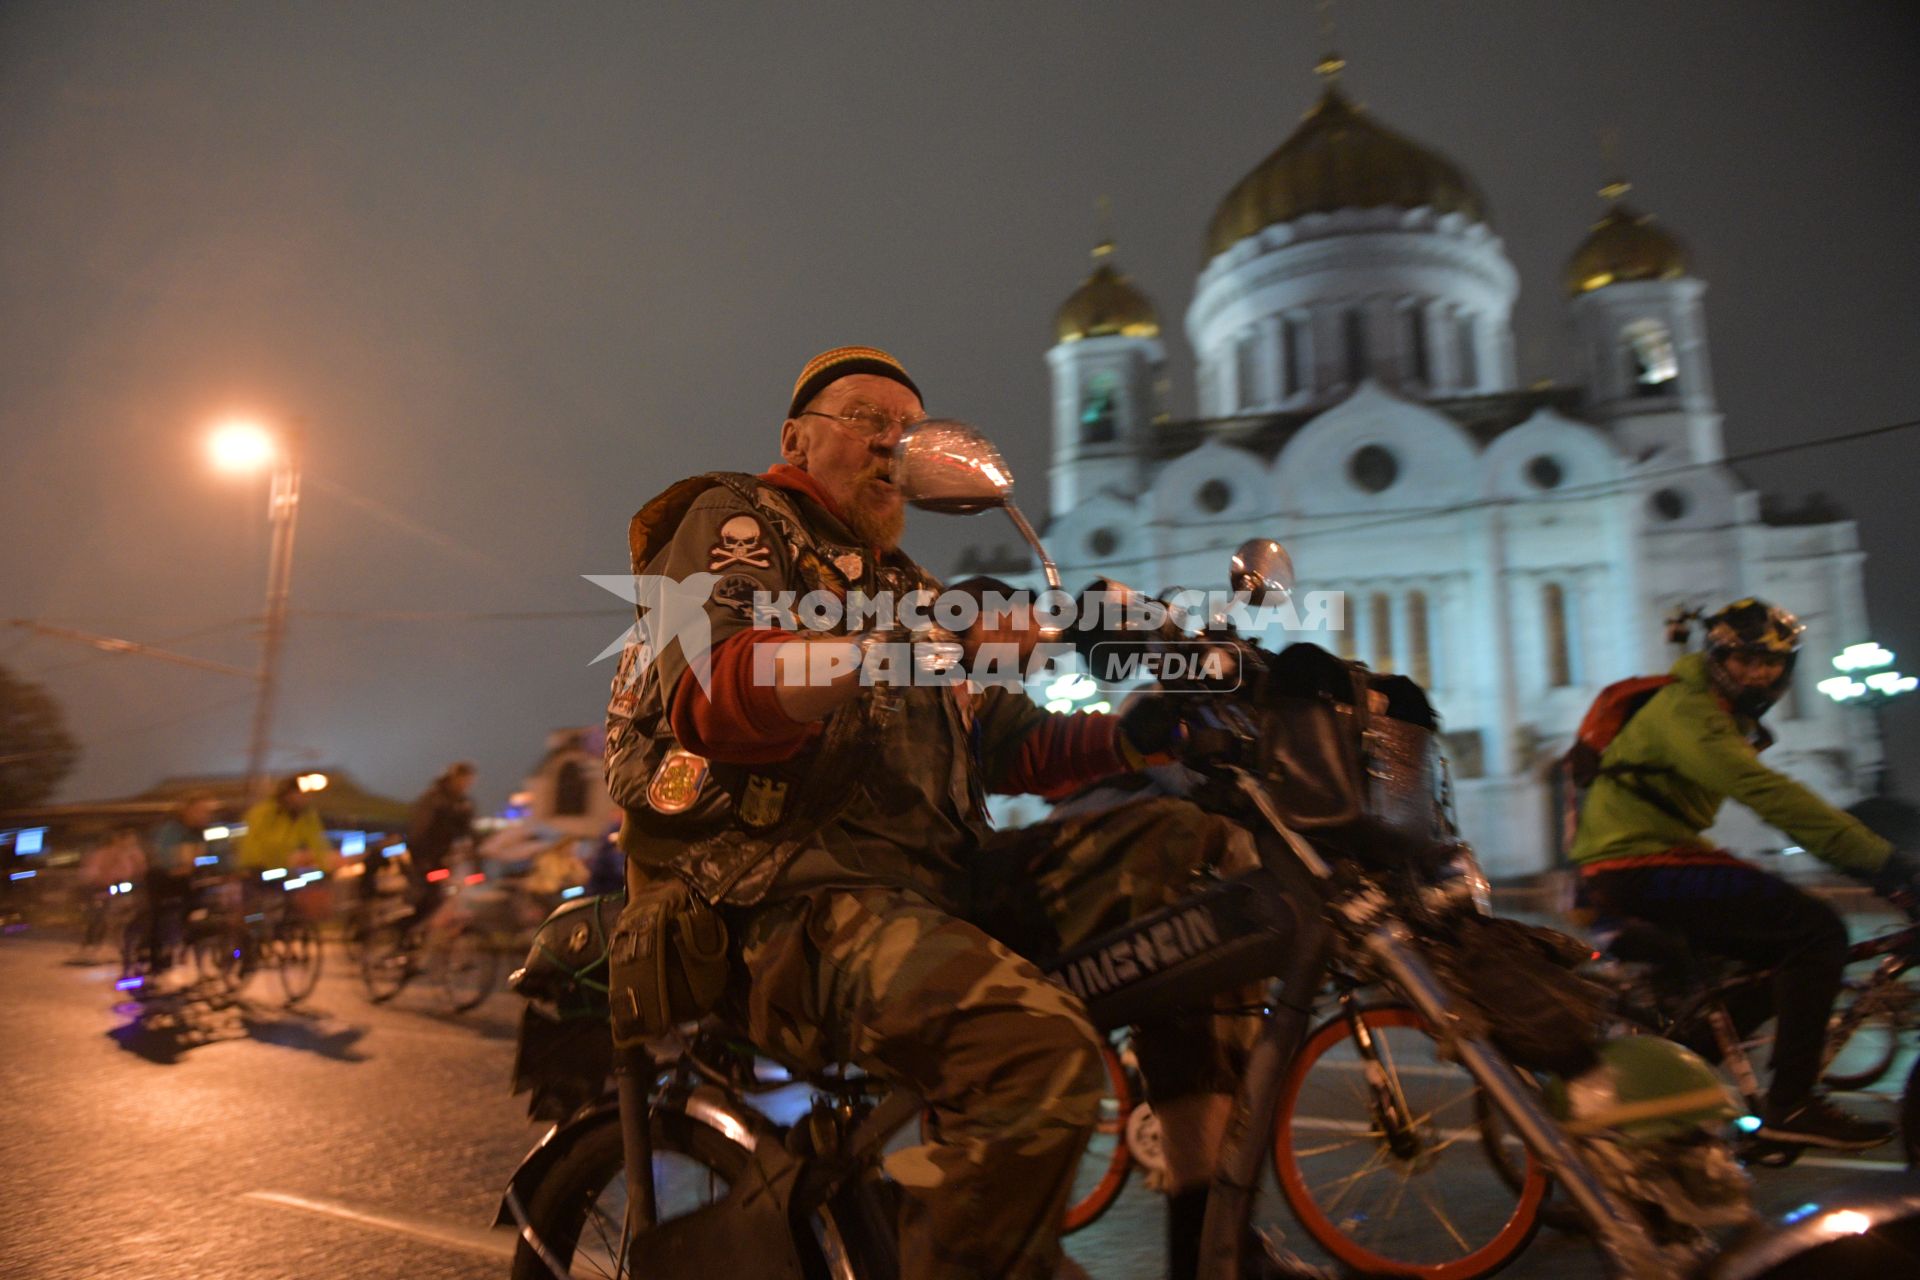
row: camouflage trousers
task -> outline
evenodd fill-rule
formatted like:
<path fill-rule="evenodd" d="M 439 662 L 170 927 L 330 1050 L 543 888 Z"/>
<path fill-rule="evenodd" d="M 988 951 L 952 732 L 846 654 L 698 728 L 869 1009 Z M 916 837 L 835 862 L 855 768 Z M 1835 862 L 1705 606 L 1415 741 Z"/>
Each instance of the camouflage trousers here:
<path fill-rule="evenodd" d="M 1254 862 L 1247 833 L 1180 800 L 1156 799 L 1004 834 L 981 850 L 959 914 L 939 908 L 926 896 L 895 886 L 821 889 L 734 915 L 742 960 L 728 1001 L 758 1045 L 801 1068 L 848 1061 L 922 1095 L 931 1114 L 923 1143 L 887 1156 L 886 1169 L 902 1189 L 901 1260 L 904 1280 L 1046 1280 L 1060 1263 L 1059 1223 L 1106 1086 L 1098 1036 L 1077 997 L 1046 979 L 1027 956 L 1045 957 L 1183 896 L 1202 867 L 1239 871 Z M 1251 1039 L 1252 1019 L 1205 1014 L 1137 1032 L 1136 1043 L 1154 1097 L 1233 1089 L 1237 1056 Z"/>

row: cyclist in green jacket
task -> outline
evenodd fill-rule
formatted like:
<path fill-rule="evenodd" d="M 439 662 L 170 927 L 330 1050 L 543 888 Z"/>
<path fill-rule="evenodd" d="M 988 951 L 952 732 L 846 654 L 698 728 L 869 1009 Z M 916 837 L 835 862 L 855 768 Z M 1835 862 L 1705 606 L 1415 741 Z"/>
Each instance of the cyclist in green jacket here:
<path fill-rule="evenodd" d="M 1885 892 L 1912 890 L 1920 864 L 1794 780 L 1765 766 L 1759 756 L 1772 737 L 1759 722 L 1790 681 L 1804 628 L 1791 613 L 1762 601 L 1743 598 L 1707 618 L 1707 651 L 1686 655 L 1673 668 L 1674 679 L 1628 719 L 1601 756 L 1600 772 L 1583 806 L 1571 855 L 1582 871 L 1584 896 L 1605 915 L 1641 919 L 1683 937 L 1693 951 L 1756 967 L 1776 967 L 1771 1010 L 1778 1020 L 1771 1082 L 1758 1133 L 1777 1140 L 1842 1149 L 1865 1149 L 1890 1139 L 1893 1127 L 1854 1118 L 1815 1092 L 1826 1030 L 1845 963 L 1848 935 L 1838 915 L 1825 903 L 1703 839 L 1726 798 L 1735 799 L 1825 861 Z"/>

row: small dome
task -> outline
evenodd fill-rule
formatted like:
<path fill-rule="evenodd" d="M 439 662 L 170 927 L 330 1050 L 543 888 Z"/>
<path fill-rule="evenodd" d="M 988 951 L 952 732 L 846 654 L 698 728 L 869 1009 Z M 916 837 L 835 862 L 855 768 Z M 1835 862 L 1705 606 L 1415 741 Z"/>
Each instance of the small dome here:
<path fill-rule="evenodd" d="M 1309 213 L 1384 206 L 1433 209 L 1437 213 L 1460 213 L 1473 222 L 1487 222 L 1486 205 L 1469 178 L 1450 161 L 1384 127 L 1330 83 L 1319 101 L 1282 145 L 1243 178 L 1217 207 L 1205 242 L 1209 259 L 1265 227 L 1288 222 Z"/>
<path fill-rule="evenodd" d="M 1653 216 L 1638 213 L 1617 199 L 1626 189 L 1625 184 L 1614 184 L 1603 191 L 1615 199 L 1612 209 L 1597 223 L 1567 263 L 1565 281 L 1568 294 L 1575 297 L 1618 282 L 1669 280 L 1689 274 L 1685 250 L 1676 238 L 1654 224 Z"/>
<path fill-rule="evenodd" d="M 1113 247 L 1111 241 L 1104 241 L 1093 250 L 1095 266 L 1091 274 L 1060 308 L 1056 315 L 1057 341 L 1064 343 L 1099 336 L 1157 337 L 1160 331 L 1156 312 L 1152 304 L 1111 261 Z"/>

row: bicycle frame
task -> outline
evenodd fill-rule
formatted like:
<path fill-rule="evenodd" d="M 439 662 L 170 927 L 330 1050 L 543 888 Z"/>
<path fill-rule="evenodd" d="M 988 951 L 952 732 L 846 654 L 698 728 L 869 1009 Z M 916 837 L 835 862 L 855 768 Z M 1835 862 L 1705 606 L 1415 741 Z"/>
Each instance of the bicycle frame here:
<path fill-rule="evenodd" d="M 1540 1104 L 1538 1094 L 1487 1040 L 1462 1034 L 1448 992 L 1414 947 L 1410 929 L 1389 912 L 1385 896 L 1371 889 L 1339 905 L 1342 929 L 1360 953 L 1370 958 L 1429 1025 L 1486 1094 L 1489 1102 L 1560 1184 L 1592 1231 L 1597 1245 L 1621 1275 L 1659 1277 L 1669 1271 L 1635 1215 L 1594 1173 L 1572 1142 Z M 1242 772 L 1239 785 L 1271 829 L 1288 847 L 1302 866 L 1324 882 L 1332 879 L 1332 868 L 1285 821 L 1255 777 Z M 1213 1239 L 1215 1214 L 1209 1202 L 1208 1245 L 1215 1249 L 1234 1248 L 1233 1242 Z M 1276 1095 L 1279 1077 L 1263 1084 L 1268 1102 Z M 1270 1105 L 1260 1130 L 1263 1142 L 1273 1122 Z M 1238 1280 L 1238 1269 L 1218 1273 Z M 1250 1194 L 1252 1179 L 1238 1192 Z M 1247 1167 L 1257 1175 L 1257 1163 Z"/>
<path fill-rule="evenodd" d="M 579 1136 L 578 1127 L 619 1123 L 629 1191 L 628 1247 L 643 1241 L 650 1268 L 661 1277 L 710 1275 L 744 1267 L 756 1275 L 791 1274 L 791 1223 L 831 1211 L 835 1202 L 871 1221 L 891 1222 L 883 1208 L 857 1208 L 866 1187 L 858 1175 L 875 1161 L 888 1136 L 920 1114 L 920 1099 L 896 1091 L 862 1114 L 842 1108 L 807 1130 L 797 1144 L 759 1139 L 771 1126 L 731 1088 L 653 1089 L 669 1064 L 639 1054 L 616 1066 L 617 1097 L 601 1101 L 550 1133 L 514 1173 L 496 1222 L 514 1222 L 551 1270 L 554 1260 L 533 1233 L 524 1207 L 527 1191 Z M 1242 1280 L 1245 1242 L 1241 1234 L 1264 1174 L 1280 1092 L 1304 1038 L 1335 946 L 1336 930 L 1318 900 L 1304 901 L 1275 864 L 1286 855 L 1277 849 L 1268 861 L 1266 886 L 1227 881 L 1073 950 L 1055 962 L 1056 975 L 1088 985 L 1094 974 L 1115 980 L 1086 1002 L 1095 1026 L 1111 1026 L 1192 1004 L 1197 990 L 1228 990 L 1250 977 L 1191 956 L 1158 970 L 1088 963 L 1091 957 L 1156 955 L 1173 920 L 1199 910 L 1223 943 L 1242 936 L 1228 921 L 1286 944 L 1254 951 L 1269 979 L 1265 1016 L 1234 1104 L 1212 1182 L 1201 1243 L 1201 1274 L 1211 1280 Z M 1546 1112 L 1535 1090 L 1489 1042 L 1463 1033 L 1450 996 L 1414 947 L 1411 932 L 1377 891 L 1344 902 L 1340 930 L 1428 1022 L 1483 1090 L 1489 1102 L 1559 1183 L 1586 1220 L 1616 1275 L 1652 1278 L 1670 1271 L 1636 1216 L 1593 1171 L 1575 1144 Z M 716 1203 L 656 1226 L 654 1221 L 648 1107 L 682 1108 L 752 1152 L 755 1172 Z M 1276 833 L 1310 873 L 1331 874 L 1303 840 L 1269 814 Z M 774 1271 L 765 1251 L 778 1239 L 786 1253 Z M 1388 1098 L 1384 1106 L 1405 1119 L 1405 1101 Z M 1204 936 L 1210 928 L 1187 917 L 1191 936 Z M 856 1274 L 878 1280 L 870 1264 Z"/>
<path fill-rule="evenodd" d="M 1920 925 L 1910 925 L 1849 946 L 1846 963 L 1850 966 L 1880 957 L 1880 961 L 1851 1004 L 1829 1024 L 1819 1067 L 1823 1072 L 1832 1065 L 1840 1050 L 1872 1013 L 1870 995 L 1893 986 L 1920 962 Z M 1672 1017 L 1660 1019 L 1658 1029 L 1665 1033 L 1704 1016 L 1721 1051 L 1723 1064 L 1749 1105 L 1756 1105 L 1763 1094 L 1759 1079 L 1725 1002 L 1728 994 L 1771 981 L 1778 971 L 1777 967 L 1746 971 L 1715 983 L 1688 999 Z"/>

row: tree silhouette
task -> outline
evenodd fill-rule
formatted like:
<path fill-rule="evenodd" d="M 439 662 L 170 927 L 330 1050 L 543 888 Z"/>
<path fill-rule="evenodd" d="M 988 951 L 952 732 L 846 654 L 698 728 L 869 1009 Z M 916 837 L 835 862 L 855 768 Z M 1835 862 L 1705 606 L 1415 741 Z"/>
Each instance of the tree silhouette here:
<path fill-rule="evenodd" d="M 79 747 L 66 728 L 61 709 L 43 687 L 17 677 L 4 667 L 0 667 L 0 812 L 39 803 L 50 796 L 78 760 Z"/>

